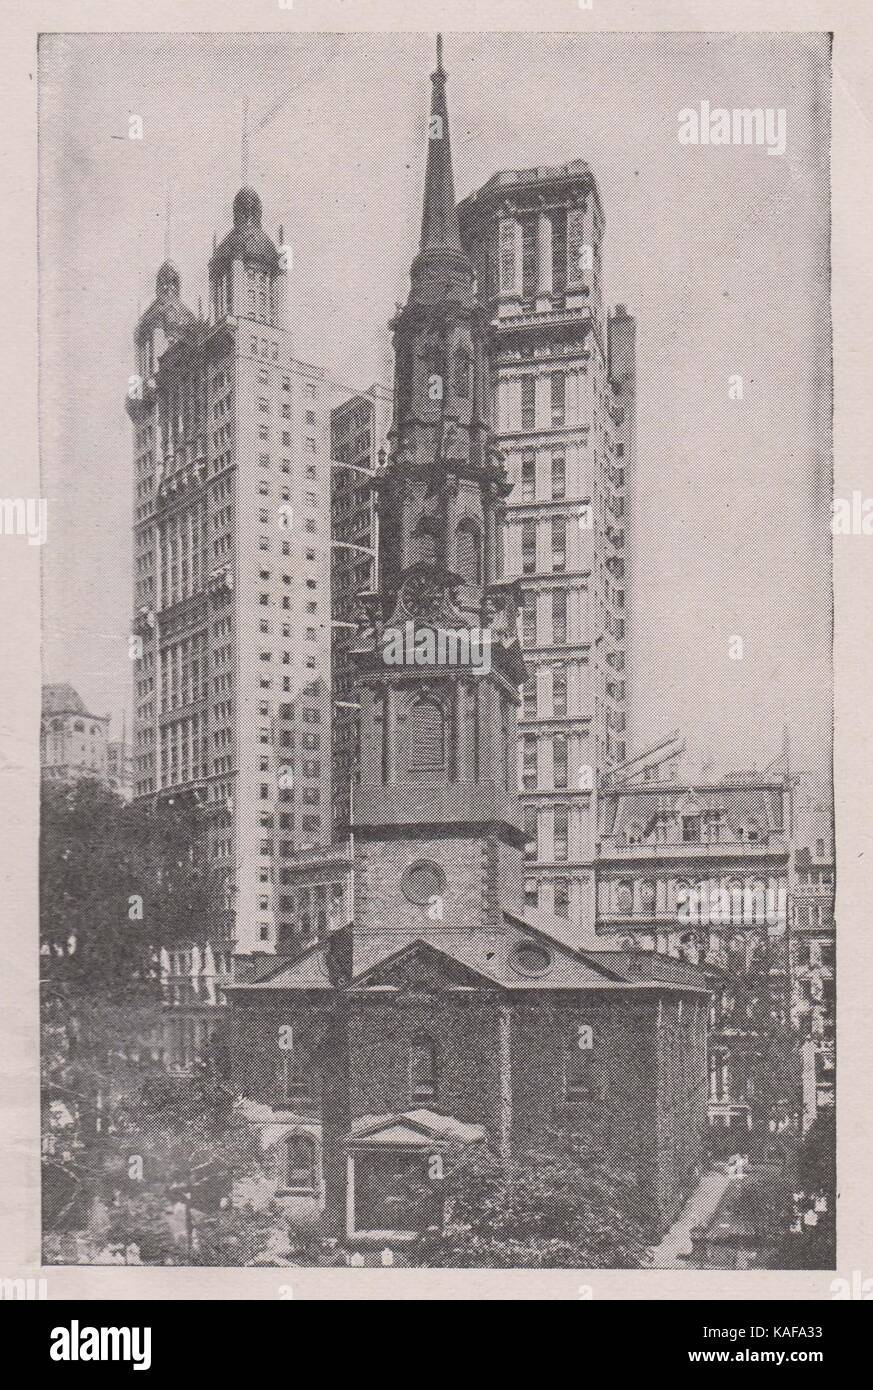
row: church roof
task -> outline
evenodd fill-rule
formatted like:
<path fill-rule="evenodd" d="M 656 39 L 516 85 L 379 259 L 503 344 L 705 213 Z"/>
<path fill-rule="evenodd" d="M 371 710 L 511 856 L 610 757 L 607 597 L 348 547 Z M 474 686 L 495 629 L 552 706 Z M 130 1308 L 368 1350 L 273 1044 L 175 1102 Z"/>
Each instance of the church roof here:
<path fill-rule="evenodd" d="M 650 952 L 578 949 L 507 913 L 502 928 L 465 930 L 436 927 L 413 936 L 394 931 L 366 932 L 354 934 L 354 963 L 350 989 L 393 992 L 401 988 L 397 981 L 413 963 L 439 967 L 453 990 L 496 988 L 511 991 L 593 990 L 605 992 L 709 992 L 703 974 L 685 963 Z M 229 986 L 231 992 L 313 991 L 332 988 L 324 944 L 314 944 L 295 960 L 277 961 L 274 969 L 251 981 Z"/>

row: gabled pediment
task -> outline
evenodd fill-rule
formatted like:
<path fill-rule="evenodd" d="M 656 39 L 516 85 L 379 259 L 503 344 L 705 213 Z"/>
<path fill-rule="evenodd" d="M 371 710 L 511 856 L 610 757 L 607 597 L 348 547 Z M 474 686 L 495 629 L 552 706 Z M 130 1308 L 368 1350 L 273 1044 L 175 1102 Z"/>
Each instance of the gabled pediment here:
<path fill-rule="evenodd" d="M 438 993 L 448 990 L 494 988 L 499 982 L 488 975 L 476 971 L 450 954 L 422 940 L 410 942 L 355 977 L 353 987 L 357 989 L 379 990 L 383 989 L 398 993 Z"/>
<path fill-rule="evenodd" d="M 455 1118 L 424 1109 L 415 1109 L 392 1115 L 363 1117 L 355 1121 L 346 1141 L 349 1146 L 374 1147 L 431 1147 L 442 1144 L 473 1144 L 483 1142 L 487 1134 L 482 1126 L 463 1122 Z"/>

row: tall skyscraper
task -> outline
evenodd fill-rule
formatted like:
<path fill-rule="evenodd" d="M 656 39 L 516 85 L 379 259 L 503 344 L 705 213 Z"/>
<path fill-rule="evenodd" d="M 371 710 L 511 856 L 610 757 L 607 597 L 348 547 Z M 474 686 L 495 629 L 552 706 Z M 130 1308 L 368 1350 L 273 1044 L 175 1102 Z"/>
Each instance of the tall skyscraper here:
<path fill-rule="evenodd" d="M 629 701 L 627 600 L 629 499 L 635 444 L 635 322 L 621 305 L 606 315 L 602 287 L 603 212 L 596 183 L 588 166 L 579 159 L 563 166 L 498 173 L 459 207 L 462 242 L 475 263 L 479 301 L 489 321 L 490 390 L 496 439 L 504 454 L 512 489 L 507 501 L 503 548 L 505 578 L 523 581 L 522 642 L 529 671 L 519 723 L 519 774 L 526 834 L 526 904 L 568 919 L 582 936 L 594 931 L 593 864 L 596 836 L 596 790 L 601 772 L 625 758 Z"/>
<path fill-rule="evenodd" d="M 390 422 L 392 392 L 386 387 L 374 385 L 331 412 L 331 518 L 333 542 L 331 600 L 333 620 L 332 643 L 334 712 L 333 719 L 333 823 L 338 830 L 349 820 L 351 787 L 359 759 L 357 684 L 352 656 L 357 628 L 358 601 L 361 594 L 377 586 L 378 531 L 372 479 Z"/>
<path fill-rule="evenodd" d="M 348 395 L 329 384 L 321 370 L 295 359 L 287 318 L 285 254 L 263 229 L 261 199 L 245 187 L 233 199 L 233 228 L 214 249 L 209 265 L 210 313 L 195 315 L 181 302 L 179 274 L 169 260 L 158 272 L 155 299 L 135 327 L 136 367 L 127 404 L 134 425 L 135 703 L 135 795 L 189 795 L 207 809 L 209 854 L 224 872 L 226 915 L 221 946 L 240 955 L 286 948 L 301 934 L 295 894 L 286 890 L 300 878 L 299 856 L 329 847 L 331 831 L 330 410 Z"/>

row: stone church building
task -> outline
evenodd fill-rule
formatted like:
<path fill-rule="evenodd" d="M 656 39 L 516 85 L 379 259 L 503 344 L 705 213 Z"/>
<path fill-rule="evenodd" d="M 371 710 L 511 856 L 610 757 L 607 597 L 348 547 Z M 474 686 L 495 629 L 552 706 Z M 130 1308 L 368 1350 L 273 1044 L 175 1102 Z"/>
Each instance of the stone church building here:
<path fill-rule="evenodd" d="M 231 985 L 228 1048 L 234 1079 L 276 1168 L 270 1186 L 302 1224 L 319 1222 L 349 1241 L 400 1239 L 441 1218 L 438 1179 L 431 1202 L 409 1199 L 409 1177 L 428 1179 L 434 1154 L 487 1143 L 504 1155 L 544 1148 L 555 1130 L 592 1136 L 615 1167 L 634 1173 L 653 1234 L 671 1224 L 697 1176 L 706 1114 L 707 989 L 700 973 L 684 962 L 641 951 L 587 951 L 524 918 L 524 842 L 516 780 L 517 707 L 526 672 L 517 636 L 518 584 L 502 581 L 501 521 L 509 480 L 490 430 L 485 318 L 477 301 L 473 265 L 462 249 L 455 202 L 442 60 L 434 71 L 420 248 L 412 264 L 410 298 L 394 319 L 395 395 L 389 454 L 375 476 L 382 543 L 378 591 L 364 596 L 356 659 L 362 755 L 353 809 L 354 922 L 296 957 L 253 957 L 247 977 Z"/>

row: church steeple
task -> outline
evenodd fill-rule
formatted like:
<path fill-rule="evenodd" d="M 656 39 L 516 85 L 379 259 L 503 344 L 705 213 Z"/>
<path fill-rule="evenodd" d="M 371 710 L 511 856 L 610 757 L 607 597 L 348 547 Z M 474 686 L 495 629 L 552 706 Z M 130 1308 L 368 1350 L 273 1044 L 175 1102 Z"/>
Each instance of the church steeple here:
<path fill-rule="evenodd" d="M 393 321 L 395 357 L 395 390 L 389 461 L 381 483 L 382 585 L 386 606 L 394 601 L 410 566 L 427 562 L 462 580 L 462 604 L 478 621 L 485 593 L 500 577 L 500 513 L 506 491 L 505 473 L 491 437 L 488 418 L 486 324 L 477 304 L 474 268 L 461 243 L 455 201 L 446 95 L 446 76 L 439 42 L 427 134 L 421 243 L 411 267 L 409 299 Z"/>
<path fill-rule="evenodd" d="M 501 927 L 504 912 L 521 910 L 523 832 L 518 822 L 516 723 L 518 689 L 526 675 L 516 632 L 517 585 L 502 583 L 500 544 L 503 508 L 509 489 L 503 462 L 490 434 L 486 405 L 486 324 L 476 301 L 474 269 L 461 244 L 454 195 L 442 53 L 439 45 L 428 132 L 421 246 L 412 264 L 410 298 L 394 319 L 395 395 L 388 462 L 377 476 L 380 524 L 380 591 L 364 598 L 365 618 L 356 655 L 360 689 L 362 766 L 355 801 L 356 882 L 362 887 L 355 928 L 358 938 L 376 930 L 416 937 L 439 921 L 453 930 Z M 468 869 L 471 877 L 458 891 L 467 906 L 459 918 L 428 916 L 451 867 L 457 886 Z"/>
<path fill-rule="evenodd" d="M 455 199 L 446 93 L 447 75 L 442 64 L 442 35 L 437 36 L 437 66 L 431 77 L 432 87 L 431 114 L 428 126 L 428 142 L 420 248 L 422 252 L 446 249 L 462 253 Z"/>

